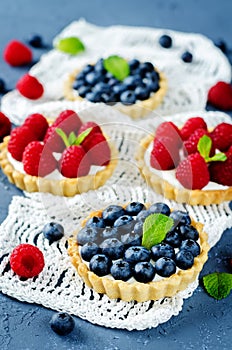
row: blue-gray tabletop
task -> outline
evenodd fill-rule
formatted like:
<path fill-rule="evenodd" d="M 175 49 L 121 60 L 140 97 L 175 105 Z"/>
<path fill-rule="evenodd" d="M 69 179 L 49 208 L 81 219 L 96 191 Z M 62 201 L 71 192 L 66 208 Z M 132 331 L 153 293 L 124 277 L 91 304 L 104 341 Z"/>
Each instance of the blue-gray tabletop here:
<path fill-rule="evenodd" d="M 183 310 L 180 314 L 154 329 L 142 331 L 129 331 L 106 328 L 94 325 L 75 317 L 76 326 L 72 333 L 64 337 L 59 336 L 52 331 L 49 326 L 49 321 L 54 312 L 43 307 L 20 302 L 0 293 L 0 349 L 34 350 L 41 349 L 119 350 L 162 349 L 218 349 L 222 350 L 231 349 L 232 329 L 232 295 L 220 301 L 215 300 L 207 295 L 201 283 L 192 297 L 184 302 Z M 147 26 L 172 29 L 189 32 L 199 32 L 214 40 L 222 38 L 232 47 L 231 37 L 232 29 L 232 4 L 230 0 L 207 0 L 203 1 L 195 0 L 184 1 L 180 0 L 119 0 L 115 1 L 99 0 L 92 1 L 68 0 L 41 0 L 37 2 L 29 0 L 0 1 L 0 51 L 12 38 L 24 40 L 33 33 L 40 34 L 48 45 L 51 45 L 52 39 L 60 30 L 72 21 L 83 17 L 90 22 L 104 26 L 116 24 Z M 229 272 L 228 260 L 232 255 L 231 235 L 232 230 L 227 230 L 218 244 L 210 251 L 209 258 L 200 276 L 216 271 Z M 13 195 L 22 195 L 22 192 L 9 183 L 5 176 L 0 171 L 0 223 L 4 220 L 8 212 L 8 206 Z M 13 89 L 17 80 L 29 68 L 11 68 L 0 58 L 0 77 L 4 79 L 8 89 Z M 34 49 L 35 59 L 39 59 L 40 55 L 47 50 Z"/>

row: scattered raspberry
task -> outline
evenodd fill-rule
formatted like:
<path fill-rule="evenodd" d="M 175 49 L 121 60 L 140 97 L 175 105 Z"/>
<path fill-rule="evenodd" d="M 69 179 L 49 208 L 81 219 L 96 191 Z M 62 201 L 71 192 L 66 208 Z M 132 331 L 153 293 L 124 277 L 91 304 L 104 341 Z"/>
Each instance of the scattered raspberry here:
<path fill-rule="evenodd" d="M 159 137 L 161 138 L 156 138 L 154 139 L 153 148 L 152 153 L 151 151 L 150 163 L 153 168 L 160 170 L 169 170 L 175 168 L 179 161 L 179 151 L 178 147 L 174 145 L 173 139 L 171 139 L 168 137 Z"/>
<path fill-rule="evenodd" d="M 71 146 L 67 148 L 66 148 L 63 153 L 59 163 L 60 169 L 61 174 L 66 177 L 69 178 L 75 178 L 87 175 L 88 174 L 90 169 L 90 165 L 88 157 L 85 152 L 82 146 Z"/>
<path fill-rule="evenodd" d="M 220 123 L 222 124 L 217 125 L 211 133 L 210 136 L 211 137 L 216 148 L 220 150 L 221 151 L 227 151 L 228 149 L 232 144 L 232 124 L 224 123 Z"/>
<path fill-rule="evenodd" d="M 214 162 L 211 163 L 209 168 L 211 181 L 218 183 L 222 185 L 228 186 L 232 186 L 232 155 L 230 151 L 226 153 L 227 157 L 227 160 L 223 162 L 222 161 Z"/>
<path fill-rule="evenodd" d="M 11 268 L 15 273 L 21 277 L 26 278 L 30 278 L 36 276 L 43 270 L 44 266 L 44 258 L 42 252 L 36 247 L 32 245 L 28 244 L 19 244 L 12 252 L 10 258 L 10 264 Z"/>
<path fill-rule="evenodd" d="M 201 137 L 205 135 L 210 136 L 209 132 L 207 130 L 203 129 L 198 129 L 193 132 L 193 133 L 189 138 L 188 140 L 184 141 L 183 145 L 184 153 L 187 154 L 192 154 L 197 152 L 198 151 L 197 146 L 199 141 Z M 212 144 L 211 152 L 210 150 L 210 156 L 211 156 L 215 153 L 215 149 Z"/>
<path fill-rule="evenodd" d="M 37 136 L 38 140 L 43 140 L 49 125 L 45 117 L 42 115 L 38 113 L 37 113 L 29 115 L 26 119 L 25 118 L 24 125 L 25 125 Z"/>
<path fill-rule="evenodd" d="M 167 137 L 173 140 L 175 144 L 179 147 L 182 145 L 182 140 L 181 136 L 180 131 L 176 125 L 172 122 L 163 122 L 157 127 L 156 132 L 156 138 L 165 137 Z"/>
<path fill-rule="evenodd" d="M 8 150 L 12 157 L 17 160 L 20 161 L 22 160 L 22 156 L 25 148 L 30 142 L 37 140 L 37 138 L 29 128 L 25 126 L 21 126 L 12 130 L 10 139 L 8 145 Z"/>
<path fill-rule="evenodd" d="M 106 139 L 102 133 L 96 133 L 91 137 L 87 136 L 81 144 L 88 156 L 91 162 L 91 164 L 95 165 L 104 166 L 109 164 L 110 160 L 111 153 L 110 148 Z"/>
<path fill-rule="evenodd" d="M 11 128 L 11 123 L 7 116 L 5 116 L 1 111 L 0 113 L 0 142 L 2 142 L 4 137 L 10 134 Z"/>
<path fill-rule="evenodd" d="M 203 129 L 207 130 L 207 125 L 202 117 L 193 117 L 188 119 L 180 131 L 181 135 L 183 141 L 187 140 L 193 133 L 195 130 L 199 129 Z"/>
<path fill-rule="evenodd" d="M 32 53 L 31 49 L 24 44 L 19 41 L 15 40 L 11 40 L 7 45 L 4 50 L 3 55 L 4 59 L 9 65 L 14 66 L 20 66 L 31 63 L 32 61 Z"/>
<path fill-rule="evenodd" d="M 56 129 L 58 127 L 51 125 L 47 130 L 46 134 L 44 138 L 44 143 L 50 148 L 52 152 L 56 152 L 61 153 L 64 151 L 65 147 L 65 145 L 61 137 L 57 134 Z"/>
<path fill-rule="evenodd" d="M 232 86 L 228 83 L 220 81 L 209 90 L 208 95 L 208 102 L 214 106 L 220 109 L 225 110 L 231 110 L 232 108 Z"/>
<path fill-rule="evenodd" d="M 176 177 L 177 179 L 185 188 L 193 190 L 200 189 L 207 185 L 210 179 L 208 168 L 206 163 L 203 157 L 198 153 L 195 153 L 190 155 L 182 161 L 179 164 L 176 170 Z"/>
<path fill-rule="evenodd" d="M 39 82 L 37 78 L 32 76 L 28 74 L 23 75 L 18 81 L 16 85 L 16 87 L 20 93 L 20 94 L 29 99 L 35 100 L 40 98 L 43 94 L 44 92 L 43 85 Z"/>
<path fill-rule="evenodd" d="M 95 133 L 102 133 L 102 131 L 99 125 L 94 122 L 90 122 L 92 121 L 88 122 L 87 122 L 82 125 L 79 130 L 78 135 L 79 135 L 83 132 L 89 128 L 93 128 L 92 129 L 90 133 L 87 137 L 93 137 L 91 136 Z"/>
<path fill-rule="evenodd" d="M 69 132 L 73 132 L 76 134 L 80 128 L 82 124 L 82 122 L 77 113 L 72 110 L 64 110 L 66 111 L 62 111 L 58 117 L 54 122 L 52 126 L 60 128 L 68 135 L 71 133 Z"/>
<path fill-rule="evenodd" d="M 49 174 L 56 169 L 57 165 L 57 162 L 53 156 L 51 151 L 48 147 L 44 147 L 44 144 L 38 141 L 33 141 L 27 145 L 23 153 L 23 157 L 22 160 L 25 172 L 30 175 L 43 177 Z"/>

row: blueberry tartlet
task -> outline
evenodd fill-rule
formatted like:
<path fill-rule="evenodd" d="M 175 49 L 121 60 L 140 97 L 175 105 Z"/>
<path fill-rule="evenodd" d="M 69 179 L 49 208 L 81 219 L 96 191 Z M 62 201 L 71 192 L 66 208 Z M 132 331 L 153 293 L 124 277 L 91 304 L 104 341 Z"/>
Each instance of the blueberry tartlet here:
<path fill-rule="evenodd" d="M 172 211 L 165 203 L 154 203 L 150 207 L 138 202 L 133 202 L 123 207 L 119 205 L 111 205 L 101 211 L 91 213 L 82 224 L 82 228 L 77 234 L 76 238 L 70 237 L 68 251 L 73 265 L 88 287 L 93 288 L 96 292 L 105 294 L 112 299 L 121 299 L 125 301 L 135 300 L 139 302 L 150 300 L 157 300 L 164 297 L 170 297 L 183 290 L 196 279 L 206 260 L 209 247 L 206 234 L 203 230 L 203 225 L 192 220 L 186 211 Z"/>
<path fill-rule="evenodd" d="M 94 64 L 88 64 L 81 70 L 77 70 L 71 74 L 65 83 L 64 92 L 66 98 L 70 100 L 81 100 L 84 98 L 94 103 L 101 102 L 112 105 L 120 111 L 134 119 L 145 117 L 148 113 L 157 108 L 160 103 L 162 102 L 167 90 L 167 81 L 163 73 L 156 69 L 151 62 L 141 62 L 135 59 L 127 61 L 117 56 L 111 56 L 107 59 L 101 59 Z M 108 67 L 105 60 L 110 60 Z M 115 64 L 114 57 L 117 61 Z M 111 65 L 114 68 L 111 70 Z M 121 66 L 121 59 L 123 64 Z M 119 65 L 117 60 L 119 60 Z"/>

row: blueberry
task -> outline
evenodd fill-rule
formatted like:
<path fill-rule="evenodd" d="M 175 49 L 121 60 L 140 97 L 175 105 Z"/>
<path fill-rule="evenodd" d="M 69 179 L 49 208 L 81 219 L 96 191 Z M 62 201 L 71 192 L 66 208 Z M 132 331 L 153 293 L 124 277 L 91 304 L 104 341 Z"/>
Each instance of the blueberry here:
<path fill-rule="evenodd" d="M 43 42 L 43 40 L 41 36 L 37 34 L 33 34 L 28 40 L 28 44 L 33 47 L 36 48 L 40 48 L 44 47 Z"/>
<path fill-rule="evenodd" d="M 110 90 L 109 86 L 108 84 L 103 82 L 101 82 L 97 83 L 93 88 L 93 91 L 96 92 L 100 92 L 101 94 L 105 92 L 109 92 Z"/>
<path fill-rule="evenodd" d="M 90 218 L 86 223 L 86 227 L 94 227 L 105 228 L 105 226 L 106 226 L 103 218 L 96 216 L 94 216 Z"/>
<path fill-rule="evenodd" d="M 103 93 L 101 96 L 101 101 L 107 104 L 111 104 L 110 105 L 114 104 L 118 101 L 117 97 L 114 93 L 110 92 L 108 93 Z"/>
<path fill-rule="evenodd" d="M 163 277 L 169 277 L 176 272 L 176 265 L 174 261 L 170 258 L 166 257 L 163 257 L 159 259 L 156 261 L 155 267 L 155 270 L 157 274 Z"/>
<path fill-rule="evenodd" d="M 139 282 L 143 283 L 147 283 L 152 281 L 155 275 L 155 269 L 153 265 L 149 262 L 145 261 L 146 262 L 139 262 L 135 265 L 134 270 L 133 277 Z"/>
<path fill-rule="evenodd" d="M 80 230 L 77 235 L 77 241 L 79 245 L 83 245 L 89 242 L 96 242 L 98 238 L 100 235 L 99 228 L 95 227 L 91 226 L 93 227 L 85 227 Z"/>
<path fill-rule="evenodd" d="M 136 101 L 136 97 L 134 92 L 130 90 L 126 91 L 125 91 L 121 93 L 120 98 L 120 102 L 126 105 L 134 104 Z"/>
<path fill-rule="evenodd" d="M 101 74 L 105 74 L 106 72 L 105 68 L 104 67 L 104 60 L 101 58 L 102 59 L 98 60 L 94 67 L 95 72 L 97 72 Z"/>
<path fill-rule="evenodd" d="M 194 257 L 192 253 L 190 251 L 186 250 L 180 250 L 176 255 L 175 261 L 178 268 L 185 270 L 191 268 L 193 265 L 194 261 Z"/>
<path fill-rule="evenodd" d="M 72 316 L 65 312 L 58 312 L 60 313 L 55 313 L 52 317 L 50 321 L 50 325 L 53 331 L 58 334 L 61 335 L 66 335 L 73 331 L 73 330 L 75 326 L 75 322 Z"/>
<path fill-rule="evenodd" d="M 149 261 L 150 259 L 150 251 L 147 249 L 141 246 L 134 246 L 130 247 L 125 251 L 124 256 L 125 260 L 132 264 L 136 264 L 138 262 L 145 261 Z"/>
<path fill-rule="evenodd" d="M 47 223 L 43 228 L 43 231 L 44 237 L 48 239 L 50 244 L 61 239 L 64 235 L 64 230 L 63 226 L 59 224 L 54 222 L 49 222 L 51 223 Z"/>
<path fill-rule="evenodd" d="M 180 234 L 183 240 L 186 239 L 191 239 L 197 241 L 199 237 L 199 234 L 196 228 L 191 225 L 180 225 L 178 229 L 179 229 Z"/>
<path fill-rule="evenodd" d="M 85 244 L 81 247 L 81 249 L 80 254 L 81 252 L 81 257 L 85 260 L 89 262 L 94 255 L 101 253 L 101 250 L 97 244 L 93 242 L 89 242 Z"/>
<path fill-rule="evenodd" d="M 131 216 L 127 215 L 124 215 L 120 217 L 114 222 L 114 227 L 117 227 L 118 231 L 120 234 L 124 234 L 130 232 L 132 232 L 134 228 L 135 222 L 135 221 Z"/>
<path fill-rule="evenodd" d="M 0 93 L 5 93 L 6 91 L 5 83 L 4 80 L 0 78 Z"/>
<path fill-rule="evenodd" d="M 227 45 L 225 41 L 221 39 L 216 40 L 214 41 L 214 45 L 218 47 L 223 53 L 227 53 L 228 47 L 227 49 Z"/>
<path fill-rule="evenodd" d="M 111 258 L 112 260 L 116 260 L 122 258 L 125 248 L 122 242 L 121 242 L 116 238 L 109 238 L 105 240 L 100 244 L 101 252 Z"/>
<path fill-rule="evenodd" d="M 110 87 L 114 86 L 120 82 L 115 78 L 113 77 L 109 79 L 108 82 L 107 82 Z"/>
<path fill-rule="evenodd" d="M 133 219 L 130 215 L 124 215 L 120 217 L 114 222 L 114 226 L 116 227 L 126 225 L 130 222 L 134 220 Z"/>
<path fill-rule="evenodd" d="M 88 92 L 85 97 L 91 102 L 98 103 L 96 102 L 101 102 L 101 94 L 98 92 Z"/>
<path fill-rule="evenodd" d="M 117 228 L 111 227 L 106 227 L 102 232 L 102 237 L 103 239 L 112 238 L 117 238 L 118 234 Z"/>
<path fill-rule="evenodd" d="M 128 279 L 132 277 L 132 270 L 130 265 L 127 261 L 121 260 L 117 260 L 119 261 L 114 262 L 112 266 L 110 271 L 112 276 L 117 280 L 127 281 Z"/>
<path fill-rule="evenodd" d="M 128 64 L 130 68 L 130 71 L 134 70 L 139 67 L 140 63 L 139 60 L 135 59 L 133 59 L 129 61 Z"/>
<path fill-rule="evenodd" d="M 89 266 L 90 271 L 94 272 L 96 274 L 101 277 L 102 276 L 104 276 L 110 273 L 112 262 L 110 259 L 110 258 L 103 254 L 97 254 L 93 256 L 90 261 Z"/>
<path fill-rule="evenodd" d="M 132 89 L 136 87 L 136 86 L 142 82 L 142 80 L 140 76 L 140 75 L 136 74 L 138 75 L 129 76 L 124 79 L 123 83 L 127 88 L 128 89 Z"/>
<path fill-rule="evenodd" d="M 112 89 L 115 94 L 118 95 L 119 95 L 123 92 L 127 90 L 127 86 L 123 84 L 118 84 L 114 85 Z"/>
<path fill-rule="evenodd" d="M 166 35 L 162 35 L 159 39 L 159 44 L 164 48 L 170 48 L 172 45 L 172 38 L 168 35 L 164 34 Z"/>
<path fill-rule="evenodd" d="M 138 221 L 142 221 L 144 222 L 146 218 L 150 215 L 151 215 L 150 211 L 148 210 L 143 210 L 136 216 L 136 220 Z"/>
<path fill-rule="evenodd" d="M 175 248 L 180 247 L 181 243 L 181 237 L 178 231 L 174 228 L 174 229 L 168 232 L 165 238 L 165 242 Z"/>
<path fill-rule="evenodd" d="M 200 248 L 199 244 L 195 241 L 190 239 L 186 239 L 188 240 L 185 240 L 181 243 L 180 250 L 186 250 L 191 252 L 194 257 L 198 256 L 200 253 Z"/>
<path fill-rule="evenodd" d="M 147 80 L 146 82 L 146 86 L 149 90 L 151 92 L 157 92 L 160 88 L 159 81 L 157 81 Z"/>
<path fill-rule="evenodd" d="M 73 83 L 72 87 L 74 90 L 78 90 L 82 87 L 83 87 L 85 83 L 84 80 L 77 79 L 79 80 L 75 80 Z"/>
<path fill-rule="evenodd" d="M 75 80 L 81 80 L 85 81 L 86 74 L 82 71 L 83 72 L 78 73 L 76 76 Z"/>
<path fill-rule="evenodd" d="M 150 91 L 149 88 L 140 86 L 137 86 L 135 90 L 136 99 L 143 100 L 144 100 L 148 99 L 150 95 Z"/>
<path fill-rule="evenodd" d="M 153 70 L 152 72 L 147 72 L 145 75 L 145 81 L 146 79 L 151 81 L 154 82 L 158 82 L 160 78 L 159 73 L 157 71 Z"/>
<path fill-rule="evenodd" d="M 171 215 L 170 214 L 170 210 L 169 206 L 164 203 L 160 202 L 159 202 L 152 204 L 149 209 L 149 212 L 152 213 L 158 213 L 163 214 L 167 216 Z"/>
<path fill-rule="evenodd" d="M 186 63 L 191 63 L 193 59 L 193 55 L 189 52 L 187 51 L 183 53 L 181 57 L 182 60 Z"/>
<path fill-rule="evenodd" d="M 113 225 L 113 224 L 117 219 L 125 214 L 125 211 L 121 206 L 117 205 L 110 205 L 103 211 L 102 216 L 103 219 L 107 226 L 108 225 Z"/>
<path fill-rule="evenodd" d="M 172 211 L 170 215 L 170 216 L 174 221 L 175 225 L 179 225 L 177 224 L 184 225 L 190 225 L 191 221 L 191 219 L 188 213 L 184 211 L 176 210 L 177 211 Z"/>
<path fill-rule="evenodd" d="M 101 73 L 97 72 L 92 71 L 94 72 L 90 72 L 86 75 L 85 79 L 88 84 L 92 86 L 99 82 L 103 80 Z"/>
<path fill-rule="evenodd" d="M 123 244 L 124 245 L 126 249 L 131 246 L 140 246 L 142 242 L 142 236 L 140 234 L 130 233 L 124 233 L 126 234 L 122 234 L 120 239 Z"/>
<path fill-rule="evenodd" d="M 161 243 L 157 245 L 154 245 L 151 249 L 151 256 L 154 261 L 155 261 L 162 257 L 167 257 L 173 259 L 174 259 L 175 255 L 175 253 L 174 248 L 170 245 L 164 242 Z"/>
<path fill-rule="evenodd" d="M 87 74 L 93 71 L 94 67 L 94 66 L 89 64 L 87 65 L 83 68 L 82 73 L 86 75 Z"/>
<path fill-rule="evenodd" d="M 78 93 L 80 97 L 84 98 L 86 95 L 86 94 L 90 92 L 92 90 L 87 86 L 83 85 L 78 89 Z"/>
<path fill-rule="evenodd" d="M 147 71 L 145 72 L 152 72 L 154 71 L 154 67 L 152 63 L 150 62 L 143 62 L 140 66 L 140 68 L 144 69 L 145 70 Z"/>
<path fill-rule="evenodd" d="M 128 215 L 134 216 L 137 215 L 140 211 L 141 213 L 141 210 L 145 209 L 145 207 L 143 203 L 137 202 L 130 202 L 132 203 L 128 204 L 126 208 L 125 208 L 127 216 Z"/>
<path fill-rule="evenodd" d="M 136 222 L 134 228 L 134 233 L 141 236 L 143 235 L 143 222 L 144 221 L 140 220 Z"/>

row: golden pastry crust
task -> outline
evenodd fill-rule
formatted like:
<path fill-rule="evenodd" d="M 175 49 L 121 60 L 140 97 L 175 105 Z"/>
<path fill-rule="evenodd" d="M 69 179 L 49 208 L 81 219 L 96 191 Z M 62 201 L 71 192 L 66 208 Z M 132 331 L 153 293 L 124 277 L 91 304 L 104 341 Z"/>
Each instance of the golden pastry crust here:
<path fill-rule="evenodd" d="M 132 105 L 124 105 L 121 103 L 116 103 L 113 107 L 117 109 L 121 112 L 129 116 L 133 119 L 139 119 L 144 117 L 159 106 L 163 100 L 166 94 L 168 86 L 166 77 L 163 73 L 156 70 L 159 74 L 160 78 L 159 84 L 160 88 L 157 92 L 152 94 L 147 100 L 141 101 L 136 101 L 136 103 Z M 72 101 L 77 100 L 83 100 L 83 98 L 79 96 L 77 92 L 75 92 L 72 88 L 73 83 L 77 75 L 81 70 L 79 69 L 71 73 L 68 78 L 65 82 L 64 87 L 64 94 L 65 98 Z"/>
<path fill-rule="evenodd" d="M 158 193 L 169 199 L 174 200 L 180 203 L 187 203 L 191 205 L 202 205 L 219 204 L 225 201 L 232 200 L 232 186 L 227 189 L 211 190 L 191 190 L 183 188 L 177 188 L 156 174 L 151 172 L 149 168 L 146 164 L 144 158 L 147 149 L 155 136 L 149 135 L 141 141 L 140 146 L 136 155 L 136 159 L 138 162 L 138 166 L 142 175 L 150 187 L 154 189 Z"/>
<path fill-rule="evenodd" d="M 111 159 L 109 164 L 103 169 L 99 171 L 93 175 L 89 175 L 77 178 L 65 178 L 61 180 L 52 180 L 40 177 L 33 176 L 26 174 L 22 173 L 15 169 L 11 163 L 8 158 L 8 152 L 7 148 L 10 136 L 4 138 L 4 142 L 0 144 L 0 165 L 4 173 L 8 178 L 9 181 L 14 184 L 19 188 L 28 192 L 48 192 L 57 195 L 69 197 L 85 192 L 96 189 L 104 185 L 105 182 L 110 178 L 114 171 L 117 165 L 118 159 L 118 153 L 115 147 L 108 141 L 111 151 Z"/>
<path fill-rule="evenodd" d="M 189 270 L 180 270 L 168 278 L 164 278 L 159 281 L 155 281 L 147 283 L 143 283 L 135 281 L 130 283 L 119 280 L 110 279 L 107 276 L 101 277 L 90 271 L 88 267 L 83 261 L 79 253 L 78 243 L 74 237 L 70 238 L 68 242 L 68 253 L 75 268 L 86 284 L 89 287 L 95 290 L 96 292 L 106 294 L 109 298 L 114 299 L 118 298 L 125 301 L 130 301 L 134 300 L 140 302 L 151 300 L 157 300 L 166 297 L 172 297 L 178 292 L 187 288 L 188 285 L 196 279 L 202 269 L 205 262 L 206 262 L 209 249 L 207 234 L 203 230 L 203 224 L 192 221 L 192 225 L 198 230 L 201 249 L 200 253 L 194 260 L 194 264 Z M 102 210 L 91 214 L 86 220 L 95 215 L 101 216 Z"/>

